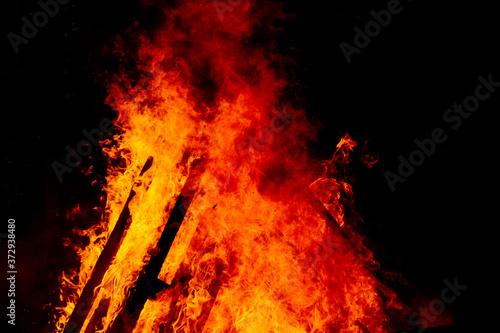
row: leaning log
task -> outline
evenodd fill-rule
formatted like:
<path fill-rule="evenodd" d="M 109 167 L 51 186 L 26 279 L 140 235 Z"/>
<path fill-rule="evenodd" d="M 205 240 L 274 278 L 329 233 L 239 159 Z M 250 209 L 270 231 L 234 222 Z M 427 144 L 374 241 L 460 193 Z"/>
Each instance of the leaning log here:
<path fill-rule="evenodd" d="M 111 333 L 123 333 L 132 332 L 137 322 L 146 302 L 150 298 L 154 299 L 156 294 L 166 288 L 172 287 L 158 278 L 159 274 L 189 207 L 198 189 L 201 176 L 203 172 L 203 161 L 197 160 L 190 171 L 187 179 L 164 228 L 161 237 L 156 245 L 155 252 L 151 257 L 145 268 L 141 272 L 134 285 L 129 291 L 127 299 L 123 308 L 117 316 L 108 332 Z"/>
<path fill-rule="evenodd" d="M 105 274 L 116 255 L 122 241 L 123 236 L 129 225 L 130 212 L 128 205 L 136 193 L 134 190 L 138 183 L 134 183 L 132 187 L 123 209 L 114 228 L 109 237 L 104 248 L 99 257 L 89 280 L 86 284 L 65 327 L 64 333 L 76 333 L 80 332 L 93 304 L 95 300 L 94 289 L 100 285 Z M 146 172 L 152 166 L 153 158 L 149 157 L 141 171 L 140 176 Z"/>

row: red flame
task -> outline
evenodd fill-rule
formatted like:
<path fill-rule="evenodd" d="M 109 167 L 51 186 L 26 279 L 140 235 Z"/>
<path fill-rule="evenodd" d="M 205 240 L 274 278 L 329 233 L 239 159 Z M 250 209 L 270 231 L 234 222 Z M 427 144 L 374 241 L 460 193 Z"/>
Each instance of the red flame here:
<path fill-rule="evenodd" d="M 354 224 L 360 217 L 355 213 L 352 189 L 343 172 L 356 145 L 348 135 L 341 139 L 331 161 L 321 162 L 311 156 L 306 143 L 316 137 L 316 129 L 308 121 L 304 110 L 298 110 L 285 100 L 283 92 L 287 82 L 279 69 L 285 60 L 275 52 L 273 42 L 264 43 L 253 38 L 257 30 L 272 35 L 276 29 L 271 23 L 273 19 L 285 18 L 276 5 L 261 6 L 254 2 L 243 0 L 224 10 L 222 17 L 212 1 L 181 1 L 175 9 L 167 8 L 163 26 L 153 34 L 144 33 L 133 39 L 120 38 L 115 47 L 125 61 L 134 58 L 143 77 L 138 83 L 124 72 L 110 84 L 107 102 L 120 112 L 114 124 L 121 132 L 115 138 L 117 145 L 102 148 L 110 160 L 106 186 L 107 202 L 101 223 L 83 232 L 89 239 L 91 245 L 77 251 L 81 261 L 80 270 L 63 274 L 62 298 L 68 303 L 58 320 L 59 331 L 63 329 L 118 217 L 134 180 L 141 184 L 129 206 L 132 221 L 115 258 L 95 294 L 94 311 L 101 300 L 107 303 L 107 314 L 94 330 L 107 331 L 124 305 L 130 289 L 152 254 L 173 206 L 188 178 L 197 178 L 197 191 L 158 278 L 172 286 L 147 301 L 135 326 L 135 332 L 167 330 L 179 332 L 386 332 L 388 324 L 386 308 L 400 308 L 396 295 L 378 281 L 372 272 L 377 266 L 370 251 L 363 246 L 361 237 L 345 226 Z M 139 170 L 150 155 L 154 157 L 153 167 L 139 178 Z M 196 175 L 193 170 L 196 162 L 204 165 Z M 342 229 L 334 224 L 326 211 L 333 216 Z"/>

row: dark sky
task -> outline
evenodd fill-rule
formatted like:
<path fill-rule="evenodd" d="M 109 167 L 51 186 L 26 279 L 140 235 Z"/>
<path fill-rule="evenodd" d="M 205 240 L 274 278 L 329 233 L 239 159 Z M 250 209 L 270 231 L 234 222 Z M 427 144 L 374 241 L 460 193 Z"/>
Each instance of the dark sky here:
<path fill-rule="evenodd" d="M 395 286 L 403 299 L 414 305 L 426 305 L 441 294 L 444 279 L 457 280 L 469 288 L 446 309 L 453 313 L 458 327 L 474 327 L 474 331 L 488 328 L 498 297 L 493 267 L 498 263 L 496 234 L 498 189 L 497 142 L 500 86 L 479 104 L 479 108 L 454 129 L 442 119 L 447 110 L 475 93 L 479 75 L 500 83 L 499 19 L 493 3 L 461 2 L 401 1 L 399 13 L 347 63 L 339 44 L 343 42 L 354 45 L 355 26 L 364 31 L 366 23 L 374 20 L 369 11 L 387 9 L 389 1 L 313 1 L 286 1 L 287 10 L 297 13 L 296 20 L 284 23 L 285 29 L 278 39 L 280 50 L 298 61 L 292 72 L 300 84 L 297 92 L 311 119 L 318 119 L 324 126 L 315 152 L 326 159 L 330 157 L 338 141 L 347 131 L 358 144 L 368 140 L 368 148 L 379 156 L 379 161 L 371 170 L 354 165 L 355 182 L 354 189 L 358 208 L 365 220 L 366 244 L 371 247 L 384 270 L 401 272 L 409 283 L 409 287 Z M 40 10 L 36 1 L 8 2 L 2 5 L 1 79 L 4 104 L 2 138 L 2 187 L 6 196 L 1 233 L 7 233 L 7 218 L 17 219 L 18 317 L 21 331 L 41 332 L 45 313 L 39 306 L 51 301 L 61 269 L 75 257 L 62 246 L 61 239 L 68 236 L 74 226 L 65 221 L 63 213 L 79 202 L 87 209 L 99 204 L 99 190 L 89 186 L 102 169 L 103 161 L 98 148 L 82 164 L 95 166 L 97 175 L 86 176 L 76 170 L 59 182 L 51 167 L 53 161 L 64 162 L 66 145 L 74 146 L 83 139 L 82 130 L 97 128 L 102 118 L 115 116 L 111 109 L 104 105 L 105 89 L 95 81 L 95 72 L 106 65 L 98 51 L 137 20 L 149 25 L 156 16 L 154 10 L 138 9 L 135 1 L 75 1 L 60 6 L 58 13 L 15 53 L 7 37 L 8 32 L 20 33 L 23 17 Z M 414 141 L 428 139 L 435 128 L 441 128 L 447 137 L 403 183 L 397 183 L 393 193 L 383 176 L 386 171 L 397 173 L 400 155 L 407 159 L 417 147 Z M 2 238 L 1 253 L 8 253 Z"/>

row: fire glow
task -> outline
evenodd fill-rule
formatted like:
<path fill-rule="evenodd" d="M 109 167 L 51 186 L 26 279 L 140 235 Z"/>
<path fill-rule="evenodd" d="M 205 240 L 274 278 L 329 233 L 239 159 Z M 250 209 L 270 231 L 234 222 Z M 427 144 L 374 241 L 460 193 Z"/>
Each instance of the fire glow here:
<path fill-rule="evenodd" d="M 88 237 L 90 244 L 83 248 L 74 246 L 81 261 L 80 269 L 62 274 L 61 298 L 67 305 L 57 310 L 57 331 L 72 331 L 70 317 L 81 310 L 75 307 L 124 209 L 130 212 L 117 252 L 87 304 L 89 309 L 80 332 L 298 332 L 386 332 L 388 325 L 387 309 L 401 309 L 397 296 L 377 280 L 373 272 L 377 264 L 352 227 L 360 218 L 353 211 L 353 192 L 343 173 L 357 144 L 346 135 L 342 138 L 332 159 L 326 162 L 313 158 L 307 148 L 307 142 L 316 140 L 317 131 L 307 120 L 304 110 L 295 109 L 283 98 L 287 83 L 278 68 L 285 60 L 270 47 L 251 42 L 255 29 L 275 30 L 268 21 L 284 17 L 275 5 L 262 6 L 243 0 L 221 21 L 211 1 L 183 1 L 174 9 L 166 9 L 164 25 L 152 35 L 141 34 L 137 39 L 140 46 L 134 57 L 142 77 L 139 82 L 124 74 L 109 84 L 107 103 L 120 112 L 115 124 L 121 133 L 115 137 L 116 144 L 102 143 L 109 162 L 105 188 L 106 202 L 101 221 L 85 231 L 75 230 L 78 235 Z M 162 286 L 142 304 L 136 318 L 132 321 L 122 314 L 138 280 L 152 258 L 158 255 L 158 247 L 166 226 L 179 229 L 156 277 Z M 118 39 L 115 49 L 124 58 L 129 57 L 127 41 Z M 180 219 L 171 224 L 172 216 L 180 209 Z M 367 156 L 367 166 L 375 162 Z"/>

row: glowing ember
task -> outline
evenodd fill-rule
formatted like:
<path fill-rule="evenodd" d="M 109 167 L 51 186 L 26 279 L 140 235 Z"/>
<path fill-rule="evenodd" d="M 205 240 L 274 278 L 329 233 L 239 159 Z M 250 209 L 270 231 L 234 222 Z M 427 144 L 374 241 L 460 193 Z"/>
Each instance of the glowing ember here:
<path fill-rule="evenodd" d="M 276 8 L 259 9 L 246 0 L 226 12 L 222 22 L 211 1 L 183 1 L 175 10 L 167 9 L 164 26 L 149 40 L 145 35 L 139 38 L 140 47 L 136 55 L 139 70 L 148 75 L 147 85 L 138 84 L 136 88 L 125 74 L 110 85 L 108 103 L 120 112 L 115 124 L 122 133 L 115 138 L 119 145 L 103 149 L 110 160 L 106 186 L 107 202 L 101 223 L 82 233 L 90 238 L 90 245 L 78 251 L 81 261 L 80 271 L 64 273 L 61 298 L 68 303 L 58 320 L 59 331 L 63 330 L 121 212 L 133 183 L 136 194 L 130 202 L 130 225 L 125 233 L 115 258 L 95 292 L 95 300 L 82 330 L 105 332 L 112 327 L 139 275 L 155 252 L 157 243 L 187 179 L 196 183 L 196 192 L 158 277 L 170 286 L 145 303 L 137 323 L 125 323 L 134 326 L 134 332 L 385 332 L 388 322 L 384 311 L 389 307 L 399 307 L 394 295 L 378 282 L 371 271 L 376 265 L 369 250 L 362 245 L 361 238 L 352 232 L 344 207 L 353 207 L 352 190 L 341 172 L 356 144 L 348 135 L 342 138 L 331 161 L 323 162 L 309 157 L 306 142 L 315 138 L 316 131 L 306 118 L 305 112 L 283 102 L 283 92 L 286 82 L 278 77 L 275 69 L 281 58 L 264 47 L 259 48 L 250 42 L 255 26 L 266 27 L 270 17 L 277 18 Z M 142 166 L 151 155 L 154 159 L 151 169 L 139 176 Z M 104 314 L 100 320 L 90 320 L 97 307 Z M 118 41 L 117 50 L 127 57 L 122 48 Z M 366 157 L 366 163 L 372 165 L 376 160 Z M 334 217 L 338 225 L 329 217 L 327 211 Z"/>

